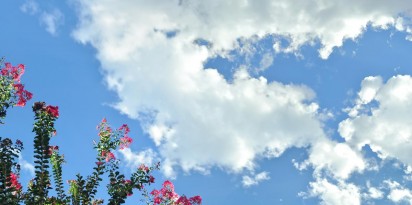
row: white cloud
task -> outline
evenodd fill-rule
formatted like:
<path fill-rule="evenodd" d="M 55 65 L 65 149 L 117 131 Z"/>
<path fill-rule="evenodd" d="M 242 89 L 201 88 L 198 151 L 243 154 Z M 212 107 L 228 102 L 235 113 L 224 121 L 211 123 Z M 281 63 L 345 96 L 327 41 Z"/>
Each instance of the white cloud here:
<path fill-rule="evenodd" d="M 54 36 L 57 35 L 58 29 L 58 27 L 64 24 L 64 15 L 59 9 L 55 8 L 54 8 L 49 11 L 43 11 L 35 0 L 26 0 L 26 2 L 20 6 L 20 10 L 25 13 L 27 14 L 34 15 L 39 18 L 40 24 L 44 26 L 47 32 Z"/>
<path fill-rule="evenodd" d="M 246 175 L 242 177 L 242 183 L 244 187 L 250 187 L 250 186 L 259 184 L 262 181 L 269 180 L 270 178 L 268 174 L 270 173 L 266 172 L 262 172 L 252 176 L 246 176 Z"/>
<path fill-rule="evenodd" d="M 367 197 L 373 199 L 379 199 L 383 198 L 383 194 L 385 194 L 380 190 L 374 187 L 369 187 Z"/>
<path fill-rule="evenodd" d="M 379 0 L 334 2 L 285 0 L 274 2 L 270 0 L 254 1 L 240 1 L 236 0 L 178 1 L 161 0 L 157 1 L 128 0 L 124 1 L 104 0 L 78 0 L 80 20 L 77 30 L 72 34 L 81 43 L 89 43 L 97 49 L 97 56 L 104 71 L 108 87 L 118 93 L 119 101 L 115 107 L 132 118 L 140 119 L 145 129 L 159 148 L 160 156 L 164 159 L 163 170 L 167 175 L 174 175 L 178 166 L 185 171 L 196 170 L 205 172 L 214 165 L 236 173 L 245 169 L 253 170 L 257 156 L 277 157 L 290 147 L 312 147 L 307 164 L 311 164 L 317 169 L 331 171 L 333 176 L 347 179 L 353 171 L 362 171 L 364 167 L 361 155 L 345 144 L 328 142 L 323 131 L 317 104 L 313 101 L 314 93 L 309 88 L 299 85 L 287 85 L 276 82 L 269 82 L 263 77 L 253 78 L 243 69 L 237 70 L 232 82 L 228 82 L 217 70 L 205 68 L 203 64 L 206 60 L 219 54 L 223 55 L 234 49 L 243 49 L 246 53 L 254 49 L 240 47 L 238 40 L 246 43 L 272 34 L 290 40 L 290 45 L 273 44 L 274 52 L 297 52 L 300 46 L 318 41 L 322 44 L 319 51 L 321 58 L 327 58 L 335 47 L 340 47 L 345 39 L 354 39 L 361 35 L 368 25 L 385 29 L 393 25 L 399 30 L 408 32 L 410 24 L 398 16 L 412 7 L 407 1 L 390 2 Z M 321 161 L 326 155 L 322 150 L 336 150 L 331 160 Z M 200 38 L 209 42 L 209 46 L 200 46 L 192 43 Z M 271 64 L 270 58 L 264 58 L 261 64 L 262 68 Z M 357 159 L 352 162 L 345 158 L 345 153 Z M 365 99 L 373 94 L 365 94 Z"/>
<path fill-rule="evenodd" d="M 385 84 L 379 83 L 364 83 L 369 82 L 373 79 L 377 81 L 381 81 L 379 77 L 371 77 L 365 78 L 359 93 L 367 93 L 372 90 L 370 97 L 366 101 L 361 99 L 362 94 L 354 106 L 356 108 L 363 107 L 364 112 L 361 112 L 341 122 L 339 126 L 339 132 L 346 140 L 350 144 L 360 149 L 365 145 L 369 145 L 373 151 L 377 153 L 379 157 L 384 159 L 388 157 L 397 159 L 408 165 L 412 165 L 412 161 L 411 157 L 412 151 L 412 126 L 412 110 L 410 109 L 412 105 L 412 78 L 406 75 L 404 76 L 399 75 L 391 78 Z M 376 105 L 370 105 L 371 101 L 376 101 Z"/>
<path fill-rule="evenodd" d="M 40 18 L 41 23 L 46 27 L 46 31 L 50 33 L 50 34 L 54 36 L 58 34 L 57 33 L 58 27 L 62 25 L 64 20 L 64 16 L 62 12 L 58 9 L 54 9 L 50 12 L 43 12 Z"/>
<path fill-rule="evenodd" d="M 156 153 L 151 149 L 146 149 L 146 150 L 135 153 L 130 148 L 126 148 L 118 151 L 122 156 L 124 160 L 121 160 L 127 164 L 125 165 L 129 167 L 133 170 L 134 170 L 140 166 L 141 164 L 145 164 L 146 166 L 150 166 L 154 165 L 155 162 L 156 164 L 157 157 Z"/>
<path fill-rule="evenodd" d="M 371 186 L 370 182 L 368 181 L 367 180 L 366 187 L 367 191 L 366 192 L 362 194 L 362 197 L 367 200 L 371 200 L 382 199 L 384 196 L 384 192 L 382 191 L 383 187 L 375 187 Z"/>
<path fill-rule="evenodd" d="M 366 167 L 366 163 L 363 158 L 361 154 L 357 152 L 344 143 L 339 143 L 325 140 L 321 142 L 315 143 L 312 147 L 309 155 L 309 159 L 300 164 L 295 164 L 300 170 L 305 169 L 309 165 L 313 166 L 314 170 L 314 174 L 317 178 L 323 175 L 325 170 L 331 176 L 338 179 L 348 179 L 352 173 L 356 171 L 361 173 Z"/>
<path fill-rule="evenodd" d="M 353 184 L 340 181 L 336 184 L 331 183 L 326 179 L 322 179 L 320 178 L 313 182 L 310 183 L 311 190 L 307 195 L 311 197 L 318 196 L 321 200 L 321 204 L 328 205 L 356 205 L 361 204 L 361 196 L 359 188 Z"/>
<path fill-rule="evenodd" d="M 412 191 L 404 187 L 397 182 L 395 181 L 387 180 L 383 182 L 387 185 L 387 186 L 389 190 L 389 194 L 388 194 L 387 198 L 396 203 L 403 202 L 407 202 L 410 204 L 412 204 Z"/>
<path fill-rule="evenodd" d="M 39 6 L 37 2 L 33 0 L 28 0 L 23 4 L 21 5 L 20 10 L 25 13 L 32 15 L 37 14 L 39 11 Z"/>
<path fill-rule="evenodd" d="M 265 53 L 262 57 L 261 62 L 260 60 L 258 71 L 263 71 L 267 69 L 273 64 L 274 56 L 270 53 Z"/>
<path fill-rule="evenodd" d="M 188 43 L 200 38 L 212 42 L 214 50 L 229 50 L 234 48 L 237 38 L 249 38 L 256 35 L 262 37 L 268 34 L 274 34 L 290 38 L 291 44 L 286 50 L 295 50 L 303 44 L 312 42 L 318 39 L 322 45 L 319 53 L 323 58 L 327 58 L 334 47 L 340 47 L 345 39 L 353 39 L 361 35 L 367 25 L 383 28 L 393 25 L 400 31 L 410 32 L 410 23 L 398 15 L 410 15 L 406 12 L 412 8 L 408 1 L 389 2 L 381 0 L 377 1 L 371 0 L 361 2 L 353 0 L 342 3 L 336 2 L 330 2 L 308 1 L 304 3 L 296 0 L 286 0 L 274 2 L 270 0 L 254 1 L 239 1 L 235 0 L 223 1 L 210 0 L 206 1 L 170 1 L 164 0 L 155 2 L 139 1 L 123 1 L 119 3 L 113 0 L 97 1 L 79 0 L 82 14 L 81 24 L 76 36 L 82 41 L 94 41 L 109 40 L 108 38 L 119 38 L 117 50 L 122 50 L 126 47 L 140 47 L 145 39 L 153 38 L 158 32 L 177 31 L 177 36 L 181 36 Z M 102 28 L 106 33 L 108 28 L 114 28 L 109 34 L 101 35 Z M 128 45 L 128 40 L 134 41 L 132 45 Z M 134 38 L 129 38 L 135 34 Z"/>
<path fill-rule="evenodd" d="M 360 113 L 358 112 L 363 110 L 364 105 L 370 103 L 375 97 L 377 93 L 381 86 L 382 86 L 383 82 L 382 78 L 378 76 L 369 76 L 364 79 L 361 84 L 362 89 L 360 90 L 358 94 L 358 98 L 356 102 L 356 106 L 347 110 L 349 116 L 354 117 L 359 114 Z"/>
<path fill-rule="evenodd" d="M 392 189 L 388 196 L 388 199 L 392 200 L 394 202 L 398 203 L 404 201 L 409 202 L 409 204 L 412 204 L 412 194 L 411 190 L 407 189 Z"/>
<path fill-rule="evenodd" d="M 29 172 L 31 176 L 35 176 L 35 170 L 34 165 L 26 161 L 23 157 L 21 153 L 19 153 L 18 159 L 18 163 L 19 163 L 23 171 L 24 170 L 25 170 Z"/>

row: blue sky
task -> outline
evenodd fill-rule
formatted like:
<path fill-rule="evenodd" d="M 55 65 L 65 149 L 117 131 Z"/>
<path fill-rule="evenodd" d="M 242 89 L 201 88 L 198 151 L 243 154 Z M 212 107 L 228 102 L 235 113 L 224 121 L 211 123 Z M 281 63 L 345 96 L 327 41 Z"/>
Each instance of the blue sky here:
<path fill-rule="evenodd" d="M 97 138 L 96 126 L 104 116 L 115 127 L 129 123 L 134 142 L 130 149 L 115 154 L 124 162 L 121 169 L 128 174 L 141 163 L 161 162 L 162 166 L 156 176 L 158 189 L 162 180 L 173 179 L 179 193 L 201 196 L 206 204 L 412 204 L 412 127 L 412 114 L 409 108 L 412 104 L 412 60 L 409 56 L 412 50 L 412 5 L 410 1 L 402 0 L 390 2 L 384 1 L 281 1 L 194 1 L 78 0 L 56 1 L 17 0 L 3 2 L 1 15 L 2 31 L 0 35 L 1 55 L 13 64 L 24 63 L 27 69 L 23 79 L 28 90 L 35 94 L 31 102 L 42 101 L 59 106 L 61 116 L 56 125 L 58 134 L 51 142 L 59 146 L 67 162 L 64 174 L 65 179 L 72 179 L 78 171 L 86 176 L 91 170 L 95 155 L 91 141 Z M 0 127 L 3 136 L 22 139 L 25 145 L 21 161 L 29 167 L 32 162 L 32 113 L 29 107 L 10 109 L 5 126 Z M 23 170 L 22 181 L 31 179 L 30 167 Z M 126 204 L 139 204 L 139 198 L 136 193 Z M 99 196 L 104 198 L 104 186 Z"/>

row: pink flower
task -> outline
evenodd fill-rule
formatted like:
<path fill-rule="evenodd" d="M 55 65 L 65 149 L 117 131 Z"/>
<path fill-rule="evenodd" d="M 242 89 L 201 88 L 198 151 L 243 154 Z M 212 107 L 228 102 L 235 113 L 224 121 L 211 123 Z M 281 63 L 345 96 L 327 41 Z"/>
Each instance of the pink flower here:
<path fill-rule="evenodd" d="M 130 147 L 128 146 L 132 143 L 133 139 L 127 136 L 123 136 L 125 137 L 120 138 L 120 148 L 121 150 L 125 148 Z"/>
<path fill-rule="evenodd" d="M 26 102 L 32 98 L 33 96 L 33 94 L 28 91 L 24 89 L 24 85 L 18 83 L 13 85 L 16 91 L 16 95 L 18 96 L 18 101 L 16 105 L 17 106 L 21 106 L 21 107 L 25 106 Z"/>
<path fill-rule="evenodd" d="M 1 75 L 6 76 L 7 76 L 11 77 L 14 81 L 19 82 L 21 77 L 24 73 L 24 71 L 25 69 L 23 64 L 19 64 L 17 67 L 13 67 L 10 63 L 5 63 L 5 67 L 1 69 Z"/>
<path fill-rule="evenodd" d="M 54 151 L 58 151 L 59 147 L 57 146 L 49 146 L 48 154 L 51 155 L 52 155 Z"/>
<path fill-rule="evenodd" d="M 181 205 L 192 205 L 192 204 L 186 196 L 183 196 L 179 197 L 179 198 L 176 202 L 176 204 Z"/>
<path fill-rule="evenodd" d="M 163 184 L 163 188 L 160 191 L 160 192 L 163 196 L 165 198 L 169 200 L 173 200 L 177 198 L 178 196 L 174 191 L 174 186 L 170 181 L 166 180 Z"/>
<path fill-rule="evenodd" d="M 189 199 L 192 203 L 197 204 L 201 204 L 202 202 L 202 198 L 199 196 L 195 196 L 193 197 L 192 197 Z"/>
<path fill-rule="evenodd" d="M 105 152 L 106 162 L 108 162 L 113 159 L 116 159 L 113 153 L 109 152 Z M 103 157 L 103 153 L 102 151 L 102 155 Z"/>
<path fill-rule="evenodd" d="M 13 187 L 17 190 L 19 190 L 17 191 L 21 190 L 22 186 L 21 185 L 18 181 L 18 177 L 19 179 L 18 175 L 14 174 L 16 173 L 11 173 L 9 177 L 10 177 L 11 187 Z"/>
<path fill-rule="evenodd" d="M 174 187 L 173 183 L 168 180 L 167 180 L 163 183 L 163 187 L 174 191 Z"/>
<path fill-rule="evenodd" d="M 19 98 L 17 103 L 16 106 L 20 106 L 21 107 L 25 106 L 27 101 L 31 99 L 33 95 L 29 91 L 25 90 L 19 95 L 18 96 Z"/>
<path fill-rule="evenodd" d="M 59 116 L 58 106 L 54 106 L 48 105 L 46 108 L 46 112 L 50 115 L 56 118 L 60 117 Z"/>
<path fill-rule="evenodd" d="M 149 168 L 143 164 L 141 164 L 138 169 L 139 170 L 147 172 L 149 172 Z"/>
<path fill-rule="evenodd" d="M 162 201 L 163 200 L 159 197 L 155 197 L 154 200 L 154 205 L 157 205 L 161 203 Z"/>
<path fill-rule="evenodd" d="M 123 124 L 119 129 L 119 130 L 124 132 L 124 135 L 127 135 L 130 131 L 130 130 L 127 124 Z"/>
<path fill-rule="evenodd" d="M 156 197 L 159 196 L 160 192 L 158 190 L 154 189 L 151 193 L 150 191 L 150 194 Z"/>

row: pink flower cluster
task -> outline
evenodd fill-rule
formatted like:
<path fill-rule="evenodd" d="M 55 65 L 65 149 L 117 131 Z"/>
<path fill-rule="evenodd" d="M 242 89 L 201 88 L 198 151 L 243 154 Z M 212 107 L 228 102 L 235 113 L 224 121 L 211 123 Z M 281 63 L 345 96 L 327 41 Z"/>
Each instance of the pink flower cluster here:
<path fill-rule="evenodd" d="M 52 153 L 59 150 L 59 147 L 57 146 L 49 146 L 48 153 L 50 155 L 54 154 Z"/>
<path fill-rule="evenodd" d="M 101 154 L 101 156 L 107 158 L 105 159 L 107 163 L 108 162 L 113 159 L 114 160 L 116 159 L 113 153 L 109 151 L 102 151 Z"/>
<path fill-rule="evenodd" d="M 24 85 L 23 85 L 19 83 L 18 84 L 14 84 L 14 87 L 16 91 L 16 95 L 18 96 L 18 101 L 16 105 L 21 107 L 25 106 L 27 101 L 31 99 L 33 96 L 33 94 L 28 91 L 24 89 Z"/>
<path fill-rule="evenodd" d="M 10 76 L 14 81 L 19 82 L 21 77 L 24 73 L 25 69 L 25 66 L 23 64 L 19 64 L 19 65 L 14 67 L 9 63 L 5 63 L 5 67 L 1 69 L 1 75 L 6 76 Z"/>
<path fill-rule="evenodd" d="M 96 128 L 96 129 L 100 131 L 99 132 L 98 134 L 101 139 L 103 138 L 108 139 L 109 139 L 112 134 L 112 130 L 110 126 L 109 128 L 106 118 L 103 118 L 101 122 Z"/>
<path fill-rule="evenodd" d="M 14 187 L 17 191 L 21 190 L 22 186 L 21 185 L 18 181 L 18 175 L 14 174 L 16 173 L 11 173 L 10 175 L 11 187 Z"/>
<path fill-rule="evenodd" d="M 18 98 L 16 105 L 17 106 L 25 106 L 27 101 L 29 100 L 33 97 L 32 93 L 24 89 L 24 85 L 20 83 L 20 79 L 23 74 L 24 74 L 25 68 L 23 64 L 19 64 L 18 66 L 13 66 L 9 63 L 5 63 L 5 67 L 1 69 L 1 71 L 0 72 L 2 76 L 10 78 L 13 82 L 13 86 L 15 90 L 16 94 Z"/>
<path fill-rule="evenodd" d="M 139 171 L 143 171 L 147 173 L 150 171 L 150 168 L 143 164 L 141 164 L 138 169 Z"/>
<path fill-rule="evenodd" d="M 196 205 L 196 204 L 200 205 L 202 202 L 202 200 L 200 196 L 196 196 L 188 198 L 185 196 L 180 196 L 179 198 L 179 195 L 175 193 L 173 183 L 167 180 L 163 183 L 163 187 L 159 190 L 153 190 L 150 194 L 154 197 L 153 201 L 154 205 L 158 205 L 164 203 L 176 205 Z"/>
<path fill-rule="evenodd" d="M 121 132 L 123 132 L 123 136 L 124 137 L 120 138 L 120 143 L 119 147 L 121 150 L 130 146 L 130 145 L 133 141 L 133 139 L 128 136 L 128 134 L 130 131 L 129 127 L 127 126 L 129 125 L 123 124 L 118 130 Z"/>

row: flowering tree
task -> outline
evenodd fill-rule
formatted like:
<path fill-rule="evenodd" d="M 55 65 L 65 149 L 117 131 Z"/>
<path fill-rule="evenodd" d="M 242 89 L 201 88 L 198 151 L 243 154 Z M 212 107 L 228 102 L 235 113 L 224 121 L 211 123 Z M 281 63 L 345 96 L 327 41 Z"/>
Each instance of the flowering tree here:
<path fill-rule="evenodd" d="M 117 149 L 123 149 L 129 146 L 133 140 L 129 136 L 130 128 L 125 124 L 116 129 L 112 129 L 104 118 L 97 127 L 99 139 L 94 146 L 96 153 L 96 161 L 91 174 L 85 177 L 79 174 L 76 175 L 76 179 L 68 181 L 70 189 L 65 193 L 62 175 L 62 165 L 65 161 L 63 155 L 59 153 L 59 146 L 50 145 L 50 140 L 57 133 L 53 125 L 59 116 L 59 111 L 57 106 L 48 105 L 43 102 L 37 102 L 32 106 L 35 120 L 33 129 L 34 135 L 34 157 L 35 177 L 28 183 L 27 192 L 23 190 L 22 186 L 18 180 L 20 175 L 20 166 L 17 161 L 18 156 L 23 148 L 23 143 L 18 139 L 14 144 L 10 138 L 0 139 L 0 202 L 8 204 L 17 204 L 24 203 L 29 205 L 48 204 L 54 204 L 58 205 L 69 204 L 77 205 L 84 204 L 103 204 L 104 200 L 95 198 L 99 186 L 102 181 L 102 177 L 108 177 L 107 192 L 110 197 L 107 204 L 114 205 L 123 204 L 127 198 L 133 194 L 134 190 L 141 191 L 144 196 L 148 198 L 146 204 L 157 205 L 190 205 L 201 204 L 200 196 L 188 198 L 175 193 L 173 184 L 169 181 L 165 181 L 161 190 L 154 190 L 148 195 L 144 187 L 155 182 L 152 171 L 159 168 L 159 164 L 149 167 L 142 165 L 128 178 L 119 171 L 119 160 L 115 158 L 113 152 Z M 32 93 L 28 92 L 21 83 L 20 79 L 24 72 L 24 65 L 13 66 L 9 63 L 5 63 L 5 67 L 1 68 L 0 83 L 0 122 L 3 123 L 8 108 L 16 106 L 25 106 L 27 101 L 32 98 Z M 50 196 L 50 189 L 55 189 L 56 196 Z"/>

